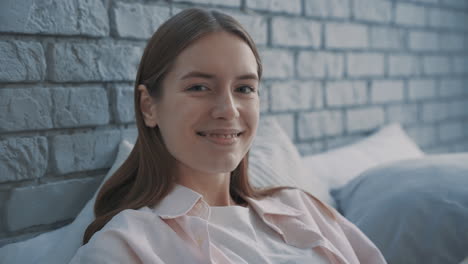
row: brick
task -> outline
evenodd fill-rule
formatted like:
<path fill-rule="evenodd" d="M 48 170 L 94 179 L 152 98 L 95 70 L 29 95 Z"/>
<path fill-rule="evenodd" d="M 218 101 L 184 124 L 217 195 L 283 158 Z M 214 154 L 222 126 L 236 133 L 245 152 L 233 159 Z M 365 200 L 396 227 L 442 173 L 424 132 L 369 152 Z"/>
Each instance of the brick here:
<path fill-rule="evenodd" d="M 443 102 L 427 102 L 429 103 L 424 103 L 422 106 L 422 120 L 426 122 L 430 122 L 441 121 L 448 118 L 450 115 L 450 109 L 448 104 Z"/>
<path fill-rule="evenodd" d="M 299 76 L 307 78 L 311 77 L 324 78 L 341 78 L 344 74 L 344 56 L 338 53 L 324 52 L 315 51 L 311 52 L 305 51 L 307 52 L 300 52 L 298 58 L 298 63 L 297 67 Z"/>
<path fill-rule="evenodd" d="M 373 81 L 371 88 L 371 99 L 372 103 L 383 103 L 403 101 L 404 97 L 404 86 L 403 81 L 385 80 L 380 81 Z"/>
<path fill-rule="evenodd" d="M 462 99 L 456 99 L 450 100 L 447 102 L 448 106 L 448 118 L 458 118 L 467 117 L 467 114 L 466 107 L 468 104 L 468 99 L 460 98 Z"/>
<path fill-rule="evenodd" d="M 361 105 L 367 103 L 367 87 L 366 82 L 362 81 L 335 81 L 331 82 L 326 82 L 326 102 L 327 106 L 340 106 Z"/>
<path fill-rule="evenodd" d="M 439 0 L 411 0 L 411 2 L 416 2 L 417 4 L 417 2 L 421 3 L 425 3 L 438 4 L 439 2 Z"/>
<path fill-rule="evenodd" d="M 468 56 L 458 56 L 454 58 L 453 57 L 453 62 L 454 72 L 459 74 L 468 73 Z"/>
<path fill-rule="evenodd" d="M 440 96 L 445 97 L 455 97 L 462 96 L 468 94 L 468 83 L 465 82 L 468 80 L 460 79 L 442 79 L 440 83 L 439 94 Z"/>
<path fill-rule="evenodd" d="M 133 3 L 115 2 L 112 8 L 112 26 L 115 33 L 118 37 L 130 38 L 145 39 L 150 38 L 161 24 L 170 17 L 170 11 L 169 7 L 162 6 L 148 5 Z"/>
<path fill-rule="evenodd" d="M 391 76 L 412 76 L 421 74 L 421 68 L 419 58 L 415 56 L 409 55 L 390 55 L 388 60 L 389 64 L 388 70 L 390 71 L 387 73 Z"/>
<path fill-rule="evenodd" d="M 326 36 L 325 39 L 325 44 L 327 48 L 341 48 L 345 49 L 356 48 L 368 48 L 368 31 L 366 26 L 362 25 L 352 24 L 332 23 L 328 23 L 325 27 Z"/>
<path fill-rule="evenodd" d="M 290 51 L 271 49 L 266 50 L 261 50 L 261 55 L 263 67 L 263 78 L 288 78 L 294 76 L 294 60 L 293 55 Z"/>
<path fill-rule="evenodd" d="M 48 89 L 40 88 L 8 88 L 4 89 L 0 89 L 0 131 L 15 131 L 41 129 L 53 128 L 52 115 L 52 102 L 50 93 Z"/>
<path fill-rule="evenodd" d="M 268 86 L 262 85 L 261 84 L 259 92 L 260 104 L 260 113 L 265 113 L 269 111 L 270 109 L 270 90 Z"/>
<path fill-rule="evenodd" d="M 109 122 L 109 115 L 107 95 L 106 91 L 102 88 L 92 88 L 29 88 L 0 89 L 0 121 L 0 131 L 18 131 L 36 129 L 45 129 L 65 127 L 73 127 L 106 124 Z"/>
<path fill-rule="evenodd" d="M 61 174 L 69 173 L 71 172 L 109 168 L 114 160 L 117 149 L 120 139 L 120 131 L 94 131 L 96 132 L 84 133 L 79 133 L 71 135 L 59 135 L 52 137 L 52 159 L 54 163 L 56 171 Z"/>
<path fill-rule="evenodd" d="M 377 27 L 373 26 L 375 27 L 371 27 L 370 34 L 370 47 L 378 49 L 401 49 L 404 47 L 405 39 L 405 34 L 403 30 L 394 28 L 382 27 Z"/>
<path fill-rule="evenodd" d="M 463 51 L 464 48 L 465 50 L 465 42 L 463 34 L 451 33 L 442 33 L 440 38 L 439 39 L 439 43 L 441 50 L 446 51 Z"/>
<path fill-rule="evenodd" d="M 395 15 L 395 22 L 398 24 L 412 26 L 424 26 L 425 24 L 426 16 L 426 12 L 424 7 L 411 4 L 404 3 L 398 2 L 396 6 Z"/>
<path fill-rule="evenodd" d="M 275 115 L 275 119 L 277 120 L 279 124 L 284 130 L 288 136 L 293 142 L 295 138 L 295 129 L 294 118 L 294 114 L 286 114 L 284 115 Z"/>
<path fill-rule="evenodd" d="M 397 122 L 403 124 L 413 124 L 417 122 L 418 122 L 419 117 L 418 116 L 418 106 L 415 104 L 411 105 L 389 105 L 386 109 L 386 122 L 389 123 Z"/>
<path fill-rule="evenodd" d="M 408 91 L 409 99 L 411 100 L 415 100 L 428 99 L 435 98 L 437 93 L 437 88 L 435 80 L 425 79 L 418 79 L 416 80 L 410 80 L 408 83 Z"/>
<path fill-rule="evenodd" d="M 296 145 L 299 152 L 302 157 L 317 154 L 323 152 L 325 149 L 325 142 L 323 141 L 318 141 L 314 140 L 313 142 L 303 142 Z"/>
<path fill-rule="evenodd" d="M 42 177 L 45 173 L 47 168 L 48 152 L 47 138 L 40 136 L 35 136 L 33 137 L 28 137 L 8 138 L 0 141 L 0 167 L 0 182 L 18 181 Z"/>
<path fill-rule="evenodd" d="M 296 14 L 300 14 L 301 12 L 301 1 L 299 0 L 284 1 L 282 0 L 247 0 L 246 3 L 247 8 L 248 8 L 265 11 L 274 12 L 280 12 Z"/>
<path fill-rule="evenodd" d="M 320 23 L 308 20 L 296 18 L 291 18 L 277 17 L 272 19 L 272 41 L 273 45 L 286 46 L 309 47 L 320 47 L 321 43 L 321 27 Z"/>
<path fill-rule="evenodd" d="M 408 134 L 419 147 L 423 148 L 424 151 L 426 147 L 434 146 L 437 142 L 437 130 L 435 126 L 431 125 L 420 125 L 413 127 L 406 129 L 406 130 Z"/>
<path fill-rule="evenodd" d="M 442 141 L 448 141 L 459 140 L 463 139 L 464 135 L 464 127 L 462 122 L 460 121 L 451 121 L 449 122 L 444 122 L 439 125 L 438 129 L 439 139 Z"/>
<path fill-rule="evenodd" d="M 305 109 L 320 108 L 323 106 L 323 96 L 322 87 L 319 82 L 303 82 L 293 81 L 291 82 L 281 82 L 273 83 L 270 88 L 271 94 L 271 110 L 276 111 L 303 110 Z"/>
<path fill-rule="evenodd" d="M 392 17 L 392 6 L 391 2 L 382 0 L 354 0 L 353 5 L 353 9 L 354 19 L 359 20 L 373 22 L 389 23 Z"/>
<path fill-rule="evenodd" d="M 238 21 L 247 31 L 253 39 L 257 45 L 267 45 L 267 36 L 268 26 L 266 17 L 259 16 L 247 15 L 231 12 L 224 12 L 230 15 Z"/>
<path fill-rule="evenodd" d="M 0 82 L 35 81 L 43 80 L 45 76 L 46 62 L 43 48 L 41 44 L 36 42 L 10 41 L 0 41 Z"/>
<path fill-rule="evenodd" d="M 423 70 L 424 74 L 429 75 L 435 75 L 446 74 L 450 73 L 450 58 L 445 56 L 440 56 L 434 55 L 436 56 L 427 56 L 423 57 Z"/>
<path fill-rule="evenodd" d="M 50 66 L 49 79 L 56 82 L 99 81 L 134 81 L 138 64 L 142 53 L 142 48 L 129 45 L 106 45 L 104 46 L 92 44 L 74 43 L 58 43 L 50 46 L 50 56 L 47 64 Z"/>
<path fill-rule="evenodd" d="M 334 136 L 342 134 L 344 130 L 343 127 L 343 116 L 341 111 L 332 111 L 323 111 L 307 113 L 299 113 L 298 130 L 298 135 L 301 140 L 314 139 L 331 136 Z"/>
<path fill-rule="evenodd" d="M 78 35 L 95 36 L 105 36 L 109 34 L 109 25 L 107 11 L 102 1 L 98 0 L 78 1 L 71 0 L 53 1 L 32 0 L 28 1 L 2 1 L 2 10 L 9 10 L 0 16 L 0 31 L 5 32 L 43 34 Z"/>
<path fill-rule="evenodd" d="M 9 231 L 15 231 L 36 225 L 47 224 L 51 224 L 56 222 L 74 218 L 93 195 L 98 186 L 101 179 L 97 178 L 86 178 L 45 184 L 37 186 L 20 187 L 12 190 L 10 198 L 5 209 L 6 225 Z"/>
<path fill-rule="evenodd" d="M 305 13 L 307 16 L 311 16 L 325 18 L 350 18 L 350 0 L 304 0 L 305 8 Z"/>
<path fill-rule="evenodd" d="M 122 123 L 126 123 L 135 122 L 134 99 L 134 87 L 127 85 L 115 85 L 113 88 L 113 109 L 115 117 L 117 122 Z"/>
<path fill-rule="evenodd" d="M 464 29 L 464 26 L 467 22 L 463 12 L 457 11 L 452 11 L 444 9 L 438 8 L 429 8 L 428 11 L 428 18 L 429 26 L 437 28 L 445 28 Z"/>
<path fill-rule="evenodd" d="M 354 77 L 369 76 L 384 76 L 384 59 L 383 55 L 374 53 L 350 53 L 347 57 L 347 72 L 348 76 Z"/>
<path fill-rule="evenodd" d="M 439 50 L 439 37 L 437 33 L 431 32 L 417 31 L 413 31 L 409 33 L 409 47 L 411 50 L 418 51 L 435 51 Z"/>
<path fill-rule="evenodd" d="M 442 2 L 441 4 L 445 6 L 456 8 L 468 8 L 468 2 L 465 1 L 467 0 L 443 0 L 440 2 Z"/>
<path fill-rule="evenodd" d="M 361 131 L 369 131 L 374 129 L 380 126 L 384 123 L 384 112 L 382 108 L 378 107 L 365 107 L 367 108 L 351 109 L 346 109 L 346 126 L 349 133 Z"/>
<path fill-rule="evenodd" d="M 56 88 L 52 89 L 52 99 L 54 108 L 53 115 L 54 127 L 74 127 L 94 125 L 101 125 L 109 123 L 109 106 L 106 90 L 99 87 L 94 87 L 80 88 L 82 87 L 70 89 L 68 88 Z"/>
<path fill-rule="evenodd" d="M 131 126 L 128 128 L 121 129 L 121 140 L 126 140 L 132 144 L 135 144 L 135 142 L 138 136 L 138 129 L 135 127 L 137 126 Z"/>
<path fill-rule="evenodd" d="M 188 3 L 197 4 L 216 5 L 232 7 L 240 7 L 241 3 L 241 0 L 173 0 L 173 2 L 178 3 Z"/>

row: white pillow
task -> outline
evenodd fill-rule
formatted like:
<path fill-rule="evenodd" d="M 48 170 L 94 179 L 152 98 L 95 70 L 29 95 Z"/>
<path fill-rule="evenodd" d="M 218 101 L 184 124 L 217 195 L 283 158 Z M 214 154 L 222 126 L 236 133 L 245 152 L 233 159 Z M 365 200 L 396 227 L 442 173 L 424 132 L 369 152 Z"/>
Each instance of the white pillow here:
<path fill-rule="evenodd" d="M 259 126 L 255 140 L 250 151 L 249 162 L 249 174 L 252 185 L 259 187 L 284 186 L 292 186 L 299 187 L 309 192 L 321 200 L 331 205 L 334 203 L 325 185 L 318 178 L 310 177 L 306 179 L 302 165 L 301 157 L 296 147 L 285 132 L 280 126 L 274 117 L 262 117 Z"/>
<path fill-rule="evenodd" d="M 61 264 L 69 262 L 81 245 L 84 232 L 87 226 L 94 220 L 93 207 L 98 191 L 96 191 L 95 195 L 85 206 L 72 223 L 59 229 L 48 232 L 28 240 L 16 243 L 6 245 L 0 249 L 0 263 L 20 263 L 24 264 L 35 263 Z M 106 180 L 115 172 L 125 160 L 131 151 L 134 145 L 125 140 L 120 143 L 118 153 L 114 164 L 105 177 L 98 190 Z"/>
<path fill-rule="evenodd" d="M 330 190 L 341 187 L 354 178 L 369 168 L 388 162 L 414 158 L 418 158 L 424 156 L 423 152 L 401 127 L 400 124 L 394 123 L 384 127 L 374 134 L 356 143 L 320 154 L 307 156 L 303 157 L 302 162 L 308 178 L 312 181 L 319 181 L 326 184 L 326 188 Z"/>

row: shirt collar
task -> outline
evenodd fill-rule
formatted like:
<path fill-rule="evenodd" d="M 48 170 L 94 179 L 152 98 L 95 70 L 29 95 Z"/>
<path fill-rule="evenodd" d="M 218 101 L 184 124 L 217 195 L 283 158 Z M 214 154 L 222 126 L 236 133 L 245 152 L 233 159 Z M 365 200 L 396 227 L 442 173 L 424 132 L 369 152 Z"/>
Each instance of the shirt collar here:
<path fill-rule="evenodd" d="M 175 186 L 171 192 L 157 205 L 152 210 L 159 216 L 163 218 L 175 218 L 188 214 L 197 203 L 202 203 L 208 205 L 204 201 L 202 195 L 196 192 L 191 189 L 175 183 Z M 250 197 L 242 197 L 259 215 L 263 217 L 267 215 L 280 215 L 297 217 L 304 214 L 303 212 L 298 210 L 283 203 L 278 202 L 278 200 L 270 197 L 266 197 L 258 200 Z M 196 212 L 199 210 L 193 210 Z"/>
<path fill-rule="evenodd" d="M 188 188 L 176 183 L 174 187 L 168 195 L 161 200 L 153 209 L 154 213 L 163 218 L 174 218 L 189 214 L 188 213 L 198 202 L 202 200 L 202 195 Z"/>

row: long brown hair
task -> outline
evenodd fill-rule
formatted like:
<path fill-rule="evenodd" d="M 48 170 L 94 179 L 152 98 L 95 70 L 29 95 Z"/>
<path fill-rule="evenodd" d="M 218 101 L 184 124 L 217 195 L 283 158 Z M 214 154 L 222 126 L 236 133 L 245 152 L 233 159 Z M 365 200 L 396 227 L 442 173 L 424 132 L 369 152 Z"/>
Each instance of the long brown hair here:
<path fill-rule="evenodd" d="M 258 52 L 252 39 L 239 23 L 231 17 L 220 12 L 191 8 L 183 11 L 174 16 L 161 25 L 149 41 L 142 56 L 136 78 L 134 94 L 134 100 L 138 137 L 135 145 L 128 158 L 118 170 L 105 183 L 98 194 L 94 208 L 96 219 L 87 227 L 83 239 L 83 244 L 87 243 L 95 232 L 99 231 L 113 216 L 126 209 L 138 209 L 145 206 L 153 206 L 159 203 L 173 188 L 175 181 L 175 175 L 170 171 L 174 166 L 174 159 L 165 147 L 158 127 L 150 128 L 145 125 L 140 108 L 140 94 L 137 88 L 139 84 L 144 84 L 150 93 L 156 100 L 163 96 L 161 84 L 175 59 L 182 50 L 199 38 L 211 32 L 223 31 L 235 34 L 248 44 L 256 58 L 258 75 L 261 79 L 262 71 L 262 66 Z M 242 197 L 262 197 L 272 193 L 273 189 L 265 190 L 255 189 L 250 185 L 247 172 L 248 168 L 248 153 L 232 173 L 231 171 L 230 194 L 236 203 L 244 203 Z"/>

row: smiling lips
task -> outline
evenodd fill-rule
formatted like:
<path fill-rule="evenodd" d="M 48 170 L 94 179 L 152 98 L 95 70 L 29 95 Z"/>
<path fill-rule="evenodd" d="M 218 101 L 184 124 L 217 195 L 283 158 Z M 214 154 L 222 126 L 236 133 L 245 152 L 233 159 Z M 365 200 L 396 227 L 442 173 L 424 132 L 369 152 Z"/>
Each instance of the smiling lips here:
<path fill-rule="evenodd" d="M 213 143 L 220 145 L 231 145 L 235 144 L 238 140 L 240 135 L 242 135 L 243 132 L 241 130 L 233 129 L 217 129 L 219 130 L 214 130 L 200 131 L 196 134 L 204 138 Z"/>

